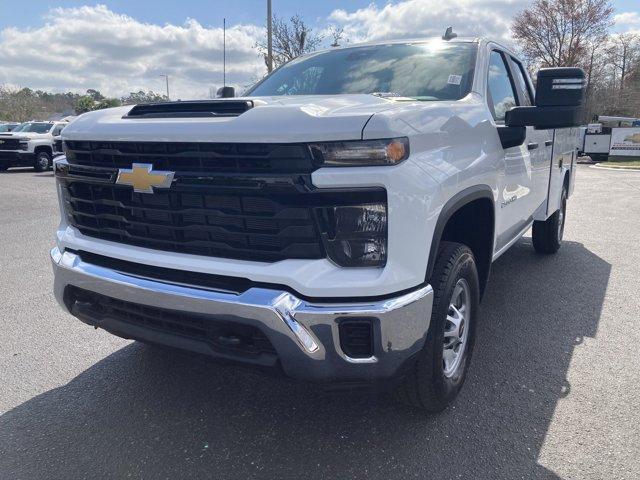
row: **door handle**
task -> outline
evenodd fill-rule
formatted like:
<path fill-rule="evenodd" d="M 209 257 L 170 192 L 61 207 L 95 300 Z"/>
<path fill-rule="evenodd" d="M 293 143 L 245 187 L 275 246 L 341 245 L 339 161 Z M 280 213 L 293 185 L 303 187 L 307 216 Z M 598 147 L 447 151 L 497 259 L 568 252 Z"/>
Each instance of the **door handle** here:
<path fill-rule="evenodd" d="M 533 150 L 538 148 L 539 144 L 537 143 L 529 143 L 527 146 L 528 150 Z"/>
<path fill-rule="evenodd" d="M 545 146 L 547 146 L 547 147 L 552 145 L 553 143 L 553 141 L 551 140 L 546 140 L 545 142 Z"/>

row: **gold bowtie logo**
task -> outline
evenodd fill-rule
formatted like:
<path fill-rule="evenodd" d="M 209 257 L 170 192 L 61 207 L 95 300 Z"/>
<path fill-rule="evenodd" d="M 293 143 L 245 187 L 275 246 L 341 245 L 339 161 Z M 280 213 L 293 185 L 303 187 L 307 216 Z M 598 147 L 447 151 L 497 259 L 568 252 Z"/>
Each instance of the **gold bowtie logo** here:
<path fill-rule="evenodd" d="M 154 188 L 170 188 L 175 172 L 165 171 L 153 171 L 153 165 L 149 164 L 145 164 L 133 163 L 131 169 L 119 169 L 116 184 L 128 185 L 132 186 L 135 192 L 142 193 L 154 193 Z"/>

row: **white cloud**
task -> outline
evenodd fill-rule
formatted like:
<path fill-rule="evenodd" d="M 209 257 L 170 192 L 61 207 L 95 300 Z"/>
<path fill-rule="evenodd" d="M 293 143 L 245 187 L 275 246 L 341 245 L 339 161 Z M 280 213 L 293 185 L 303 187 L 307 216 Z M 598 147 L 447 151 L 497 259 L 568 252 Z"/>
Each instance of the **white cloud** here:
<path fill-rule="evenodd" d="M 128 16 L 115 13 L 103 5 L 72 8 L 59 8 L 51 10 L 43 27 L 26 30 L 8 28 L 0 32 L 0 83 L 7 83 L 54 91 L 82 91 L 93 87 L 108 95 L 117 96 L 141 89 L 164 93 L 164 80 L 158 75 L 169 74 L 173 98 L 202 98 L 208 96 L 210 86 L 220 86 L 222 82 L 222 28 L 204 28 L 195 20 L 188 20 L 181 26 L 168 24 L 163 26 L 143 23 Z M 227 83 L 234 85 L 244 85 L 263 74 L 265 66 L 253 46 L 264 33 L 262 28 L 252 25 L 237 25 L 227 29 Z"/>
<path fill-rule="evenodd" d="M 617 25 L 623 25 L 640 26 L 640 13 L 636 12 L 624 12 L 614 16 L 614 23 Z"/>
<path fill-rule="evenodd" d="M 453 26 L 455 32 L 463 36 L 489 36 L 508 42 L 510 37 L 510 25 L 513 15 L 530 4 L 529 0 L 407 0 L 397 3 L 390 3 L 381 8 L 373 4 L 353 12 L 340 9 L 333 11 L 329 17 L 330 21 L 344 28 L 345 34 L 351 41 L 378 40 L 385 39 L 436 36 L 443 35 L 445 26 Z"/>
<path fill-rule="evenodd" d="M 622 33 L 626 32 L 640 34 L 640 13 L 636 12 L 624 12 L 614 16 L 614 21 L 616 29 L 618 32 Z"/>

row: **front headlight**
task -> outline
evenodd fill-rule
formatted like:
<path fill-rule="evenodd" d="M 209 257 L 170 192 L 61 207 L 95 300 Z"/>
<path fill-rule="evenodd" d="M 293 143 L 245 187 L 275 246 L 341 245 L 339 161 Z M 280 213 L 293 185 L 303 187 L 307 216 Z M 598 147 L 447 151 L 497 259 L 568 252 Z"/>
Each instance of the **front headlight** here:
<path fill-rule="evenodd" d="M 395 165 L 409 157 L 409 140 L 405 137 L 386 139 L 354 141 L 326 142 L 309 144 L 315 162 L 320 166 L 337 167 L 366 166 L 374 166 Z"/>
<path fill-rule="evenodd" d="M 323 238 L 328 257 L 336 264 L 343 267 L 382 267 L 386 264 L 387 254 L 387 203 L 370 203 L 357 205 L 329 207 L 323 209 L 321 214 L 327 227 L 326 232 L 323 233 Z"/>

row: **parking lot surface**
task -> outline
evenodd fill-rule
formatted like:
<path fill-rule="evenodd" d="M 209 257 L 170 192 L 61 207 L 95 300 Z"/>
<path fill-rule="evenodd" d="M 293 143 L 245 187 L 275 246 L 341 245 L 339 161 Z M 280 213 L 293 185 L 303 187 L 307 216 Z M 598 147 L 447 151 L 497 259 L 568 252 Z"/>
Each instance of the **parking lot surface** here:
<path fill-rule="evenodd" d="M 640 173 L 599 170 L 580 165 L 574 195 L 570 200 L 563 247 L 555 257 L 536 256 L 527 236 L 496 262 L 482 307 L 474 357 L 467 382 L 454 406 L 440 415 L 428 416 L 393 403 L 388 397 L 361 393 L 331 392 L 238 367 L 220 366 L 199 358 L 123 340 L 87 326 L 62 311 L 54 301 L 48 254 L 59 214 L 52 174 L 13 169 L 0 175 L 0 229 L 4 250 L 0 260 L 2 301 L 0 305 L 0 479 L 158 478 L 275 479 L 353 478 L 586 479 L 637 479 L 640 475 L 640 253 Z"/>

